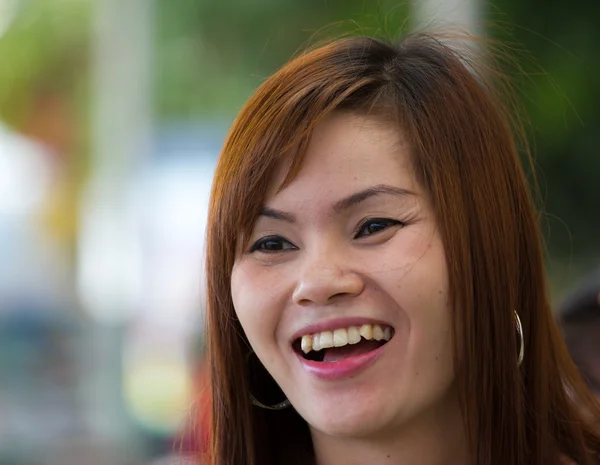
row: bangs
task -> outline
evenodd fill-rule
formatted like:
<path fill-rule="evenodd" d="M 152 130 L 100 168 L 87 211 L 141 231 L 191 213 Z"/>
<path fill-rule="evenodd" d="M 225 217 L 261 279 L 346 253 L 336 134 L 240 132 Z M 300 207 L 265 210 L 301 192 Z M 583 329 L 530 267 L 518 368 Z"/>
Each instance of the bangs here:
<path fill-rule="evenodd" d="M 279 192 L 290 184 L 301 170 L 315 127 L 335 111 L 347 111 L 362 114 L 383 116 L 384 106 L 380 104 L 385 100 L 382 85 L 371 78 L 365 78 L 346 86 L 341 87 L 332 91 L 331 86 L 316 87 L 308 92 L 303 89 L 298 89 L 293 99 L 287 101 L 282 94 L 279 102 L 271 102 L 270 106 L 280 104 L 276 115 L 272 114 L 274 108 L 265 108 L 265 113 L 257 112 L 247 126 L 236 128 L 240 132 L 248 132 L 258 127 L 254 147 L 247 147 L 247 151 L 238 155 L 240 159 L 234 162 L 245 169 L 240 170 L 232 191 L 238 191 L 234 195 L 241 200 L 233 217 L 232 230 L 238 232 L 235 241 L 237 250 L 246 243 L 262 207 L 267 193 L 272 186 L 273 179 L 278 169 L 285 165 L 283 180 L 276 192 Z M 248 138 L 247 134 L 237 134 L 234 126 L 229 138 Z"/>
<path fill-rule="evenodd" d="M 397 105 L 394 104 L 395 100 L 389 85 L 378 83 L 375 87 L 372 82 L 358 82 L 355 88 L 349 89 L 328 107 L 323 109 L 313 120 L 309 122 L 306 129 L 299 132 L 295 139 L 284 149 L 284 153 L 277 167 L 289 156 L 291 161 L 285 174 L 284 179 L 276 192 L 280 192 L 292 182 L 301 170 L 314 129 L 322 121 L 333 113 L 346 112 L 380 120 L 384 123 L 394 123 L 399 124 L 401 120 Z"/>

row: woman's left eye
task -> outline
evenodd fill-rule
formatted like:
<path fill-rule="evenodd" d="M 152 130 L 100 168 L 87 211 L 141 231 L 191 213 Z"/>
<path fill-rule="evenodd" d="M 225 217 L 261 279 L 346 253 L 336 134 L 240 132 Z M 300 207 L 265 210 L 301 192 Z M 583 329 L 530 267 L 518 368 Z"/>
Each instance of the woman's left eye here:
<path fill-rule="evenodd" d="M 361 224 L 356 233 L 354 237 L 356 239 L 367 236 L 373 235 L 383 231 L 393 226 L 404 226 L 404 223 L 400 221 L 387 218 L 372 218 L 366 220 Z"/>

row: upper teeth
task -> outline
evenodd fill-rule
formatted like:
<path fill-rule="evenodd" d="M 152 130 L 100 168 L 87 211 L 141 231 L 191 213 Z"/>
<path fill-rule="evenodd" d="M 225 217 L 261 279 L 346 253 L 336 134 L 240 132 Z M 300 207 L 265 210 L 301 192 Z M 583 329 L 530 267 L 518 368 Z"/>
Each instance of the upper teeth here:
<path fill-rule="evenodd" d="M 309 335 L 304 335 L 301 340 L 301 349 L 306 354 L 312 350 L 317 351 L 326 348 L 339 347 L 360 342 L 361 337 L 367 340 L 381 340 L 390 341 L 392 333 L 391 327 L 387 326 L 381 326 L 377 324 L 366 324 L 361 326 L 351 326 L 347 328 L 336 329 L 333 331 L 325 331 Z"/>

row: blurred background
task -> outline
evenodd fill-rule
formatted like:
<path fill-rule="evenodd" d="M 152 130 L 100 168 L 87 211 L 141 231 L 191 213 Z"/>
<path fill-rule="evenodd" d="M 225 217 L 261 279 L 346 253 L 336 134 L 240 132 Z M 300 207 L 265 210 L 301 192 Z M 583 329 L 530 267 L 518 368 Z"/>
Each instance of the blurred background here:
<path fill-rule="evenodd" d="M 0 0 L 0 465 L 144 465 L 169 454 L 183 436 L 183 448 L 194 447 L 185 426 L 204 378 L 202 351 L 202 255 L 207 203 L 213 169 L 227 130 L 240 107 L 262 80 L 298 51 L 320 39 L 349 31 L 390 36 L 423 25 L 454 21 L 473 32 L 507 41 L 520 61 L 523 73 L 515 74 L 534 151 L 545 211 L 541 222 L 547 242 L 553 304 L 558 311 L 583 276 L 600 265 L 600 51 L 600 2 L 549 0 L 252 0 Z M 590 342 L 600 341 L 599 324 Z"/>

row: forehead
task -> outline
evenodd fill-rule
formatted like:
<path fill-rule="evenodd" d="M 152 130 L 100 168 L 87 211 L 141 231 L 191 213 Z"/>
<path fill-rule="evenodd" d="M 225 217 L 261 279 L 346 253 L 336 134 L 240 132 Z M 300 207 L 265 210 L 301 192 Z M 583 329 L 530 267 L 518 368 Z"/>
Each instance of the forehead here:
<path fill-rule="evenodd" d="M 375 117 L 345 112 L 335 112 L 316 125 L 299 171 L 289 185 L 281 189 L 290 167 L 292 160 L 290 155 L 277 167 L 266 197 L 266 203 L 284 197 L 297 195 L 299 190 L 308 189 L 322 193 L 343 192 L 364 188 L 374 184 L 388 184 L 409 189 L 416 190 L 411 164 L 408 144 L 399 126 Z"/>

